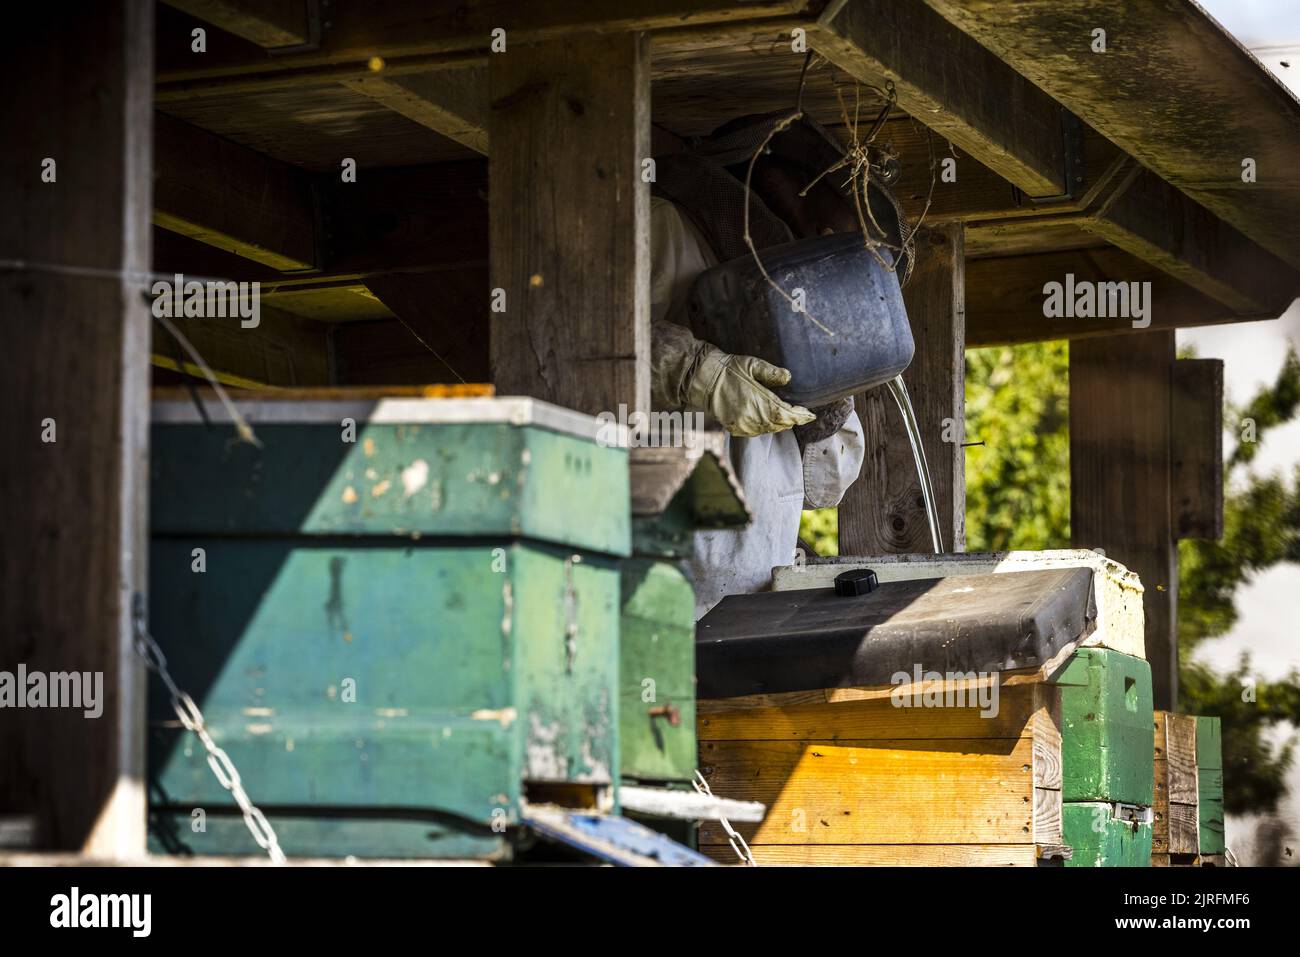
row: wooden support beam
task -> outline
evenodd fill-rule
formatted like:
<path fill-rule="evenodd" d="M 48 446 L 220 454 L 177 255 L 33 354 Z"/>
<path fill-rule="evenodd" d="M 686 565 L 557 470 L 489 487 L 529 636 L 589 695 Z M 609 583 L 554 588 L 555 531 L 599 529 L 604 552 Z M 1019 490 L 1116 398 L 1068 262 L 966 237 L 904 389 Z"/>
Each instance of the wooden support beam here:
<path fill-rule="evenodd" d="M 389 0 L 383 3 L 335 3 L 318 50 L 273 57 L 257 50 L 235 46 L 211 51 L 200 60 L 188 54 L 188 45 L 172 42 L 159 45 L 159 84 L 192 95 L 203 95 L 232 81 L 245 84 L 250 77 L 273 81 L 276 75 L 312 74 L 314 68 L 338 68 L 365 72 L 367 62 L 376 55 L 400 69 L 402 61 L 425 59 L 417 68 L 430 70 L 438 59 L 463 65 L 485 60 L 496 29 L 504 30 L 507 49 L 542 42 L 575 42 L 575 36 L 585 33 L 611 36 L 658 29 L 710 29 L 749 20 L 761 20 L 804 13 L 813 4 L 808 0 L 624 0 L 614 5 L 605 0 L 567 0 L 561 3 L 521 3 L 516 0 L 483 0 L 470 4 L 430 3 L 426 0 Z M 603 41 L 599 35 L 591 41 L 598 46 Z"/>
<path fill-rule="evenodd" d="M 1105 138 L 1085 127 L 1082 137 L 1081 187 L 1075 200 L 1038 206 L 1022 196 L 1005 180 L 970 156 L 956 158 L 956 182 L 937 180 L 931 193 L 930 148 L 939 160 L 949 156 L 944 140 L 930 144 L 911 120 L 890 120 L 881 136 L 897 150 L 904 174 L 894 191 L 910 217 L 919 217 L 924 209 L 927 222 L 965 221 L 968 258 L 1053 251 L 1113 244 L 1245 316 L 1280 315 L 1300 291 L 1300 273 L 1114 147 Z"/>
<path fill-rule="evenodd" d="M 1239 313 L 1277 316 L 1286 310 L 1300 291 L 1300 273 L 1148 170 L 1135 164 L 1108 200 L 1083 223 L 1084 228 L 1183 281 Z"/>
<path fill-rule="evenodd" d="M 157 175 L 154 191 L 153 223 L 161 227 L 280 270 L 307 269 L 317 265 L 316 214 L 310 179 L 301 171 L 161 113 L 154 114 L 154 135 Z"/>
<path fill-rule="evenodd" d="M 967 263 L 967 346 L 972 348 L 1058 339 L 1083 339 L 1143 332 L 1128 318 L 1083 318 L 1044 316 L 1045 284 L 1065 282 L 1068 274 L 1078 282 L 1151 282 L 1150 325 L 1146 331 L 1268 319 L 1271 315 L 1237 316 L 1228 308 L 1119 249 L 1103 248 L 1067 252 L 972 260 Z"/>
<path fill-rule="evenodd" d="M 1177 359 L 1173 369 L 1172 446 L 1174 532 L 1178 539 L 1222 539 L 1224 514 L 1223 465 L 1224 366 L 1222 359 Z"/>
<path fill-rule="evenodd" d="M 649 195 L 640 164 L 649 154 L 649 78 L 645 35 L 628 33 L 602 37 L 597 43 L 575 43 L 573 38 L 513 48 L 491 59 L 490 170 L 491 283 L 504 294 L 504 310 L 492 314 L 491 340 L 492 375 L 498 394 L 526 394 L 591 414 L 649 409 Z"/>
<path fill-rule="evenodd" d="M 1175 334 L 1171 331 L 1158 331 L 1136 336 L 1107 336 L 1070 344 L 1070 423 L 1071 533 L 1075 546 L 1104 549 L 1106 555 L 1138 573 L 1145 590 L 1143 598 L 1147 658 L 1151 666 L 1155 707 L 1170 710 L 1177 698 L 1177 652 L 1176 611 L 1178 574 L 1171 502 L 1172 469 L 1171 432 Z"/>
<path fill-rule="evenodd" d="M 809 27 L 808 39 L 816 51 L 859 81 L 881 87 L 888 81 L 895 85 L 898 105 L 1004 178 L 1033 196 L 1055 195 L 1065 191 L 1063 114 L 1058 104 L 977 43 L 921 3 L 899 3 L 894 0 L 850 0 L 829 20 Z"/>
<path fill-rule="evenodd" d="M 154 4 L 145 0 L 104 0 L 96 3 L 31 5 L 0 62 L 6 94 L 0 108 L 6 143 L 0 157 L 0 256 L 27 261 L 28 269 L 0 272 L 0 323 L 5 331 L 0 370 L 7 398 L 0 434 L 7 461 L 0 473 L 0 517 L 8 558 L 0 567 L 0 667 L 12 673 L 21 662 L 30 673 L 82 673 L 82 706 L 6 708 L 0 721 L 0 812 L 35 815 L 40 847 L 83 851 L 105 859 L 139 858 L 145 850 L 145 671 L 133 649 L 132 600 L 147 584 L 148 353 L 151 320 L 138 276 L 149 268 L 150 152 Z M 56 164 L 52 182 L 42 178 L 50 160 Z"/>
<path fill-rule="evenodd" d="M 370 97 L 419 124 L 482 154 L 488 153 L 487 114 L 487 66 L 471 66 L 466 68 L 387 77 L 380 71 L 376 76 L 344 82 L 344 86 Z"/>
<path fill-rule="evenodd" d="M 1019 0 L 1015 4 L 988 0 L 924 0 L 934 10 L 1175 187 L 1294 266 L 1300 268 L 1296 224 L 1300 219 L 1300 185 L 1293 174 L 1295 153 L 1300 149 L 1300 102 L 1194 2 L 1134 3 L 1129 0 Z M 1255 162 L 1256 182 L 1243 182 L 1243 160 Z M 1106 52 L 1092 51 L 1097 29 L 1105 30 Z"/>
<path fill-rule="evenodd" d="M 306 4 L 301 0 L 165 0 L 169 5 L 190 15 L 265 48 L 287 47 L 308 43 Z"/>
<path fill-rule="evenodd" d="M 965 550 L 964 419 L 964 266 L 962 226 L 950 225 L 923 232 L 917 239 L 918 262 L 904 295 L 916 349 L 912 363 L 903 376 L 914 407 L 934 485 L 945 552 Z M 860 477 L 848 490 L 839 508 L 840 555 L 933 552 L 926 512 L 910 446 L 895 402 L 883 386 L 856 397 L 856 407 L 864 428 L 867 452 Z"/>

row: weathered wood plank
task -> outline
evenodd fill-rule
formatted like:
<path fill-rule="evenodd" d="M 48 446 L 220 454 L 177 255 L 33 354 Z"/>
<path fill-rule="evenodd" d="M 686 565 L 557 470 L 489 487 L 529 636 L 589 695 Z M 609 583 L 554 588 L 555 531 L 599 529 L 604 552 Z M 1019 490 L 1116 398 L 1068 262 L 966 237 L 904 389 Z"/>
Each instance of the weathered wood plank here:
<path fill-rule="evenodd" d="M 1151 666 L 1155 706 L 1168 709 L 1177 695 L 1177 652 L 1176 631 L 1177 553 L 1173 535 L 1170 485 L 1172 466 L 1170 437 L 1173 365 L 1175 357 L 1174 333 L 1164 331 L 1135 336 L 1110 336 L 1073 342 L 1070 351 L 1070 417 L 1071 535 L 1075 546 L 1104 549 L 1107 555 L 1139 574 L 1143 585 L 1146 657 Z"/>
<path fill-rule="evenodd" d="M 1173 455 L 1172 494 L 1176 537 L 1180 539 L 1192 538 L 1219 540 L 1223 534 L 1223 434 L 1224 374 L 1223 361 L 1218 359 L 1178 359 L 1174 365 L 1171 439 Z"/>
<path fill-rule="evenodd" d="M 1196 753 L 1196 719 L 1190 716 L 1167 713 L 1165 719 L 1165 751 L 1167 792 L 1170 803 L 1192 805 L 1197 804 L 1198 788 Z"/>
<path fill-rule="evenodd" d="M 753 707 L 743 710 L 718 710 L 716 705 L 741 699 L 720 699 L 702 703 L 698 715 L 698 740 L 798 740 L 818 738 L 868 740 L 948 737 L 959 738 L 1009 738 L 1033 733 L 1024 718 L 1036 696 L 1035 685 L 999 687 L 999 710 L 995 716 L 983 717 L 979 708 L 942 708 L 927 714 L 925 722 L 918 722 L 913 711 L 895 706 L 888 696 L 853 699 L 830 704 L 820 691 L 815 702 L 777 707 Z"/>
<path fill-rule="evenodd" d="M 961 551 L 964 547 L 965 486 L 964 481 L 964 372 L 965 326 L 963 233 L 960 224 L 925 231 L 917 240 L 917 265 L 903 295 L 915 344 L 915 357 L 903 377 L 913 404 L 933 482 L 945 551 Z M 880 387 L 856 397 L 855 402 L 864 430 L 867 452 L 859 478 L 847 492 L 839 508 L 840 554 L 933 552 L 928 521 L 911 450 L 897 406 L 886 388 Z"/>
<path fill-rule="evenodd" d="M 1034 789 L 1033 840 L 1038 845 L 1056 845 L 1064 843 L 1063 828 L 1063 773 L 1061 719 L 1061 696 L 1059 688 L 1047 683 L 1027 686 L 1033 697 L 1034 707 L 1029 727 L 1032 738 L 1033 778 Z"/>
<path fill-rule="evenodd" d="M 154 114 L 154 136 L 157 174 L 154 192 L 153 220 L 156 225 L 280 270 L 309 268 L 317 263 L 315 213 L 310 181 L 298 170 L 161 113 Z"/>
<path fill-rule="evenodd" d="M 265 48 L 286 47 L 308 43 L 306 7 L 302 0 L 166 0 L 168 5 Z"/>
<path fill-rule="evenodd" d="M 924 0 L 934 10 L 1178 189 L 1294 266 L 1300 267 L 1300 243 L 1296 243 L 1296 224 L 1300 219 L 1300 187 L 1293 174 L 1295 153 L 1300 147 L 1300 102 L 1195 3 L 1132 3 L 1127 0 L 1021 0 L 1013 4 L 989 0 Z M 1258 182 L 1242 182 L 1243 159 L 1255 160 Z M 1106 31 L 1106 53 L 1093 53 L 1094 29 Z"/>
<path fill-rule="evenodd" d="M 1230 309 L 1120 249 L 1104 248 L 969 260 L 966 265 L 967 345 L 971 348 L 1057 339 L 1086 339 L 1176 328 L 1253 321 L 1271 316 L 1235 316 Z M 1150 324 L 1145 329 L 1134 327 L 1130 318 L 1081 318 L 1043 315 L 1046 283 L 1065 283 L 1068 274 L 1078 283 L 1151 283 Z"/>
<path fill-rule="evenodd" d="M 201 63 L 186 55 L 189 42 L 160 44 L 159 81 L 163 84 L 262 73 L 273 76 L 321 66 L 364 67 L 374 55 L 388 60 L 458 54 L 486 57 L 494 29 L 504 30 L 508 52 L 522 45 L 544 42 L 574 42 L 576 34 L 591 33 L 591 47 L 600 46 L 603 36 L 669 28 L 710 27 L 747 20 L 756 20 L 802 13 L 810 6 L 809 0 L 628 0 L 612 6 L 605 0 L 555 0 L 545 3 L 520 4 L 517 0 L 483 0 L 470 4 L 432 4 L 425 0 L 391 0 L 382 4 L 336 3 L 330 14 L 331 27 L 324 32 L 319 50 L 273 57 L 254 49 L 240 47 L 210 51 Z"/>
<path fill-rule="evenodd" d="M 1148 170 L 1135 166 L 1107 202 L 1083 223 L 1085 228 L 1242 314 L 1281 315 L 1300 291 L 1300 273 Z"/>
<path fill-rule="evenodd" d="M 343 84 L 356 92 L 365 94 L 408 118 L 481 154 L 488 153 L 488 84 L 487 67 L 479 65 L 456 70 L 443 70 L 409 75 L 385 76 L 382 71 L 371 77 L 347 81 Z"/>
<path fill-rule="evenodd" d="M 969 844 L 1033 842 L 1032 742 L 1024 737 L 991 741 L 987 739 L 936 739 L 928 741 L 764 741 L 702 742 L 701 769 L 715 792 L 737 799 L 762 801 L 769 809 L 763 823 L 736 825 L 747 840 L 762 844 Z M 726 843 L 725 831 L 715 821 L 701 824 L 700 844 Z M 946 782 L 941 797 L 936 790 L 936 781 Z"/>
<path fill-rule="evenodd" d="M 1064 143 L 1061 107 L 996 57 L 921 3 L 899 3 L 888 0 L 855 0 L 845 5 L 828 23 L 818 22 L 808 33 L 810 44 L 823 56 L 861 82 L 879 86 L 891 80 L 896 88 L 899 107 L 914 115 L 1007 180 L 1037 197 L 1064 192 Z"/>
<path fill-rule="evenodd" d="M 493 286 L 504 291 L 504 311 L 493 313 L 491 333 L 492 376 L 499 393 L 529 395 L 588 413 L 649 408 L 649 193 L 641 174 L 641 160 L 649 155 L 649 87 L 646 40 L 641 34 L 617 34 L 593 44 L 576 44 L 570 39 L 514 48 L 491 61 L 490 170 L 491 273 Z"/>
<path fill-rule="evenodd" d="M 132 594 L 146 589 L 148 366 L 150 319 L 138 276 L 149 269 L 150 141 L 154 4 L 145 0 L 107 0 L 97 3 L 32 5 L 23 11 L 20 29 L 8 36 L 0 69 L 9 92 L 0 107 L 6 142 L 0 158 L 0 247 L 4 255 L 54 267 L 104 270 L 104 276 L 69 275 L 45 269 L 0 272 L 0 319 L 5 341 L 0 367 L 8 398 L 0 429 L 7 464 L 0 471 L 0 521 L 10 559 L 0 567 L 0 659 L 8 670 L 22 662 L 30 672 L 80 672 L 101 675 L 96 718 L 80 707 L 6 709 L 0 723 L 0 807 L 37 816 L 39 846 L 118 858 L 144 854 L 144 669 L 133 651 Z M 57 180 L 42 182 L 43 159 L 56 161 Z M 50 51 L 74 51 L 75 65 Z M 79 534 L 93 520 L 94 534 Z"/>

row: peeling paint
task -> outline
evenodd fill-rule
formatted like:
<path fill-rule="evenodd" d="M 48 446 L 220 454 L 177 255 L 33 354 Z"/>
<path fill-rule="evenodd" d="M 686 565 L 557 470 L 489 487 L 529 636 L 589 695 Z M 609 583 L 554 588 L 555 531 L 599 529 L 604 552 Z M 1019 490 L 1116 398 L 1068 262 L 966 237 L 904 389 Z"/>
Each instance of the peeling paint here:
<path fill-rule="evenodd" d="M 525 777 L 537 780 L 564 780 L 567 776 L 566 764 L 556 745 L 561 727 L 556 723 L 543 723 L 539 715 L 534 711 L 529 714 L 530 727 L 526 745 L 526 764 Z"/>
<path fill-rule="evenodd" d="M 353 504 L 358 500 L 358 496 L 354 488 L 350 485 L 344 488 L 341 498 L 345 504 Z"/>
<path fill-rule="evenodd" d="M 375 445 L 372 437 L 366 437 L 363 441 L 363 451 L 365 456 L 369 458 L 373 456 L 375 452 Z"/>
<path fill-rule="evenodd" d="M 501 709 L 480 709 L 473 712 L 471 718 L 477 721 L 498 721 L 503 728 L 507 728 L 516 720 L 517 712 L 513 706 Z"/>
<path fill-rule="evenodd" d="M 404 497 L 410 498 L 428 483 L 429 467 L 427 461 L 421 458 L 414 461 L 400 473 L 400 478 L 404 492 Z"/>
<path fill-rule="evenodd" d="M 246 726 L 246 732 L 252 735 L 260 735 L 268 733 L 274 728 L 270 723 L 259 723 L 257 724 L 250 724 Z"/>
<path fill-rule="evenodd" d="M 378 498 L 385 494 L 391 486 L 391 482 L 386 479 L 372 487 L 371 492 L 372 497 Z"/>
<path fill-rule="evenodd" d="M 275 709 L 266 707 L 249 707 L 243 709 L 243 715 L 250 717 L 272 717 L 276 714 Z"/>
<path fill-rule="evenodd" d="M 405 708 L 379 708 L 374 710 L 374 714 L 380 717 L 386 718 L 403 717 L 409 716 L 409 710 Z"/>

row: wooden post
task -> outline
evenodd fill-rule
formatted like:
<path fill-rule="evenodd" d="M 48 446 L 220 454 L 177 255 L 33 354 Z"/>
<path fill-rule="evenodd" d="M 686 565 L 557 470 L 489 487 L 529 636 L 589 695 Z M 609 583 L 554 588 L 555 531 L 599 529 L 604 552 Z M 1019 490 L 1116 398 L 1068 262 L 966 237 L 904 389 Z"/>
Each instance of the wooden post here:
<path fill-rule="evenodd" d="M 0 471 L 0 516 L 7 556 L 0 568 L 0 671 L 78 672 L 101 675 L 100 717 L 86 717 L 80 707 L 5 709 L 0 718 L 0 812 L 36 815 L 39 845 L 108 857 L 137 856 L 144 852 L 144 671 L 132 648 L 131 596 L 145 588 L 150 317 L 142 275 L 149 267 L 154 4 L 145 0 L 105 0 L 93 3 L 31 5 L 5 43 L 0 65 L 9 91 L 0 109 L 6 142 L 0 161 L 0 258 L 25 262 L 0 269 L 1 378 L 8 398 L 0 429 L 6 464 Z"/>
<path fill-rule="evenodd" d="M 1172 381 L 1175 357 L 1175 335 L 1173 330 L 1093 338 L 1070 343 L 1070 410 L 1071 532 L 1075 545 L 1100 549 L 1138 574 L 1144 586 L 1146 655 L 1152 670 L 1155 708 L 1172 711 L 1177 698 L 1176 608 L 1178 573 L 1171 504 L 1172 455 L 1171 450 Z"/>
<path fill-rule="evenodd" d="M 490 260 L 494 296 L 490 348 L 497 393 L 529 395 L 588 413 L 646 410 L 649 406 L 649 186 L 643 179 L 642 160 L 649 157 L 649 82 L 647 45 L 643 33 L 609 35 L 579 34 L 550 42 L 514 46 L 490 56 Z"/>
<path fill-rule="evenodd" d="M 925 231 L 917 237 L 917 265 L 903 295 L 915 343 L 915 357 L 903 377 L 916 413 L 936 495 L 944 548 L 948 552 L 965 550 L 964 427 L 964 255 L 962 226 L 958 224 Z M 865 431 L 866 455 L 859 479 L 849 488 L 839 508 L 839 550 L 843 556 L 933 551 L 924 502 L 908 439 L 897 408 L 887 389 L 882 386 L 856 397 L 856 406 Z"/>

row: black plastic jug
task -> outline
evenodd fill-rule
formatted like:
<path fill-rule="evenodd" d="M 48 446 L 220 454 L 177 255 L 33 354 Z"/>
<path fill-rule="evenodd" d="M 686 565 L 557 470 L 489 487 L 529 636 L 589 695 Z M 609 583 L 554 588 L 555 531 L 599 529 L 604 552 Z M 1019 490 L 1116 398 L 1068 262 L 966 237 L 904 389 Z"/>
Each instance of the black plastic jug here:
<path fill-rule="evenodd" d="M 882 265 L 857 232 L 804 239 L 758 251 L 764 267 L 779 289 L 802 304 L 802 312 L 765 279 L 752 255 L 748 254 L 703 272 L 695 279 L 687 304 L 687 320 L 695 336 L 733 354 L 754 355 L 791 371 L 791 383 L 777 392 L 787 401 L 812 409 L 884 383 L 905 370 L 913 358 L 914 344 L 896 272 Z M 890 262 L 889 250 L 878 249 L 879 256 Z"/>

